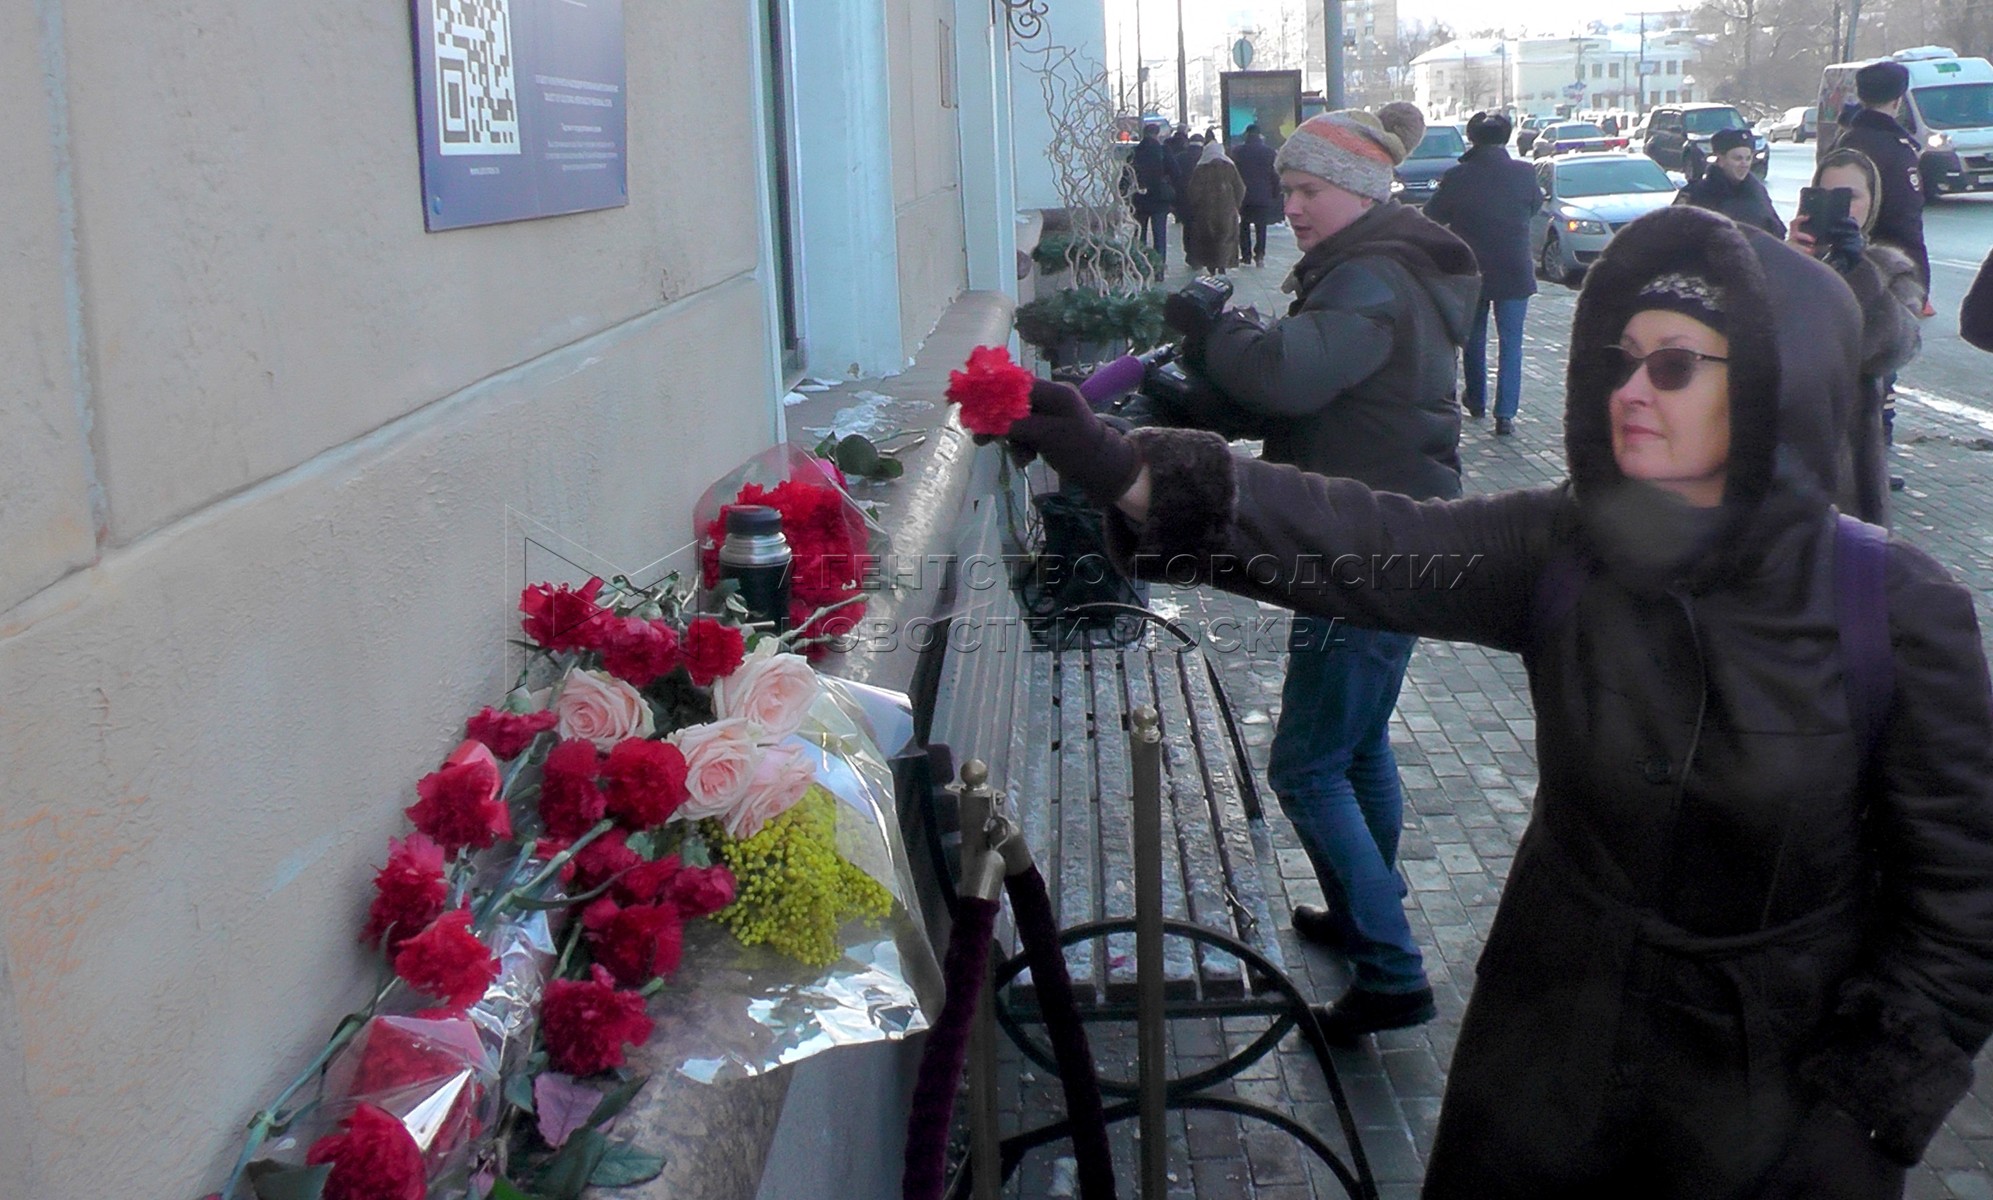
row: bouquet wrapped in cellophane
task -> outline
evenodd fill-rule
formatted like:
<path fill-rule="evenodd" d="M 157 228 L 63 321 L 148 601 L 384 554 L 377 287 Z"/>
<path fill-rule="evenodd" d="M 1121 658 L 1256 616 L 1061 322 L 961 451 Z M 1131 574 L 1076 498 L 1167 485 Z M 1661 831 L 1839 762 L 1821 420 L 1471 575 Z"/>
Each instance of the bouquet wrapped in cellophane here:
<path fill-rule="evenodd" d="M 504 701 L 469 718 L 462 743 L 416 784 L 407 836 L 390 840 L 360 939 L 381 953 L 385 975 L 371 1005 L 345 1019 L 311 1066 L 256 1118 L 222 1200 L 560 1199 L 655 1178 L 663 1158 L 615 1135 L 615 1120 L 646 1082 L 627 1064 L 632 1050 L 662 1034 L 670 1051 L 650 1057 L 707 1082 L 758 1073 L 837 1045 L 897 1038 L 926 1027 L 921 1005 L 938 973 L 917 916 L 894 808 L 889 760 L 912 736 L 904 697 L 820 676 L 780 638 L 737 623 L 738 614 L 697 616 L 675 576 L 647 589 L 620 580 L 528 586 L 520 600 L 529 661 Z"/>

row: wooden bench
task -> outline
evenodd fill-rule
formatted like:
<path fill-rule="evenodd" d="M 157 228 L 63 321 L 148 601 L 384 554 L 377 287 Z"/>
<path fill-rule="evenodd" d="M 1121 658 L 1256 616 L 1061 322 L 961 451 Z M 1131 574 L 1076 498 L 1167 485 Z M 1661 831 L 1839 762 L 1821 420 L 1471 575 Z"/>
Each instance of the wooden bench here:
<path fill-rule="evenodd" d="M 1130 713 L 1146 705 L 1156 709 L 1162 735 L 1162 903 L 1173 935 L 1162 943 L 1168 1019 L 1269 1016 L 1268 1029 L 1225 1063 L 1171 1083 L 1172 1097 L 1187 1107 L 1221 1107 L 1281 1124 L 1321 1155 L 1334 1155 L 1318 1137 L 1250 1104 L 1196 1099 L 1195 1092 L 1244 1070 L 1308 1017 L 1306 999 L 1288 979 L 1272 913 L 1260 865 L 1274 859 L 1243 750 L 1223 708 L 1214 674 L 1194 637 L 1155 621 L 1131 645 L 1072 649 L 1032 645 L 1017 600 L 996 574 L 980 568 L 980 586 L 970 589 L 966 570 L 948 604 L 958 627 L 932 639 L 930 746 L 947 746 L 942 763 L 982 759 L 1008 800 L 1053 898 L 1082 1019 L 1092 1022 L 1136 1018 L 1135 890 Z M 1018 547 L 1006 544 L 1021 502 L 1015 480 L 973 480 L 957 562 L 1017 561 Z M 1029 1036 L 1035 998 L 1013 929 L 998 932 L 1009 962 L 998 974 L 998 1018 L 1027 1056 L 1052 1069 L 1050 1051 Z M 1351 1195 L 1370 1195 L 1372 1181 L 1325 1047 L 1308 1029 L 1337 1105 L 1353 1168 L 1344 1177 Z M 1103 1079 L 1103 1091 L 1131 1096 L 1134 1081 Z"/>

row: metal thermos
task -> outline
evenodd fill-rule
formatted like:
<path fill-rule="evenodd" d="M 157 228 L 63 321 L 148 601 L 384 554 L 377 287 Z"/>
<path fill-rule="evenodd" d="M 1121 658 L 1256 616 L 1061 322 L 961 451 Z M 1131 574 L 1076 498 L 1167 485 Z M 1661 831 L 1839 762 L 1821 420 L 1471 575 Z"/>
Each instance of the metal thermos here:
<path fill-rule="evenodd" d="M 729 508 L 725 523 L 726 535 L 718 553 L 720 579 L 737 581 L 739 598 L 747 610 L 750 622 L 770 622 L 777 633 L 788 628 L 793 553 L 783 534 L 780 511 L 768 506 L 742 505 Z"/>

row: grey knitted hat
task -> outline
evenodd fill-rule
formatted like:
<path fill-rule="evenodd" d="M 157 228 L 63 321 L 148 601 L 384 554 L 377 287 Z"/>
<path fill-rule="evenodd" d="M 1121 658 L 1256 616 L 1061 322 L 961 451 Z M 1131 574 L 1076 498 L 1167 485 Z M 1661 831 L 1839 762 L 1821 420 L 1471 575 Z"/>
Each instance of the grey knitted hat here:
<path fill-rule="evenodd" d="M 1388 199 L 1396 165 L 1402 162 L 1423 137 L 1425 122 L 1417 107 L 1398 100 L 1382 107 L 1375 114 L 1362 110 L 1344 110 L 1313 116 L 1288 137 L 1275 158 L 1277 171 L 1295 170 L 1315 175 L 1344 190 L 1378 201 Z"/>

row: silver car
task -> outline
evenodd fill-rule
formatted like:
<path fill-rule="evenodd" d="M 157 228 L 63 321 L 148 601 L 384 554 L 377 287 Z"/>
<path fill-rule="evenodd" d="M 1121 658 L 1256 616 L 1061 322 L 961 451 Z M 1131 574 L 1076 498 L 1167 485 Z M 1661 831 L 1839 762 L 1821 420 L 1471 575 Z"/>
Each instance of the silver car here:
<path fill-rule="evenodd" d="M 1627 153 L 1582 153 L 1561 155 L 1539 162 L 1535 167 L 1546 202 L 1532 220 L 1531 242 L 1539 278 L 1575 286 L 1615 233 L 1631 220 L 1672 203 L 1678 189 L 1665 171 L 1646 155 Z"/>

